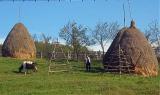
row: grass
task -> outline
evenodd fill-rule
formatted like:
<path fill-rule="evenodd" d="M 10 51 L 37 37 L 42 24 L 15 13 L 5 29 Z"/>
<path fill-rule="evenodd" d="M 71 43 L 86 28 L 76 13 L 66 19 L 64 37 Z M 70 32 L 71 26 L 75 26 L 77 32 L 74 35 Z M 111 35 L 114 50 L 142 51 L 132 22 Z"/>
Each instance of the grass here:
<path fill-rule="evenodd" d="M 38 72 L 36 73 L 31 73 L 26 75 L 26 76 L 23 74 L 17 73 L 21 60 L 14 59 L 8 58 L 0 57 L 0 95 L 160 95 L 160 75 L 156 77 L 151 77 L 145 78 L 141 76 L 131 75 L 124 75 L 112 74 L 104 72 L 103 73 L 101 69 L 102 67 L 100 63 L 101 62 L 95 61 L 93 62 L 92 67 L 93 67 L 91 72 L 85 72 L 84 68 L 83 67 L 83 62 L 77 62 L 71 61 L 72 68 L 73 69 L 68 72 L 53 73 L 49 75 L 48 74 L 48 65 L 46 64 L 46 60 L 37 59 L 38 65 Z"/>

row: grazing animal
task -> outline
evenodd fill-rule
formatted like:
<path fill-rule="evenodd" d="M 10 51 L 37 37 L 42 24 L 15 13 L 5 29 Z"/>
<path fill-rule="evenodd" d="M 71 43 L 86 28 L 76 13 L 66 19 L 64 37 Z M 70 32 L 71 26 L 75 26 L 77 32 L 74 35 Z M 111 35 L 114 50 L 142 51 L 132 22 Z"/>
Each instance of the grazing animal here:
<path fill-rule="evenodd" d="M 24 72 L 26 76 L 27 71 L 29 70 L 33 70 L 35 73 L 37 70 L 36 63 L 31 61 L 23 61 L 23 62 L 19 68 L 19 72 Z"/>

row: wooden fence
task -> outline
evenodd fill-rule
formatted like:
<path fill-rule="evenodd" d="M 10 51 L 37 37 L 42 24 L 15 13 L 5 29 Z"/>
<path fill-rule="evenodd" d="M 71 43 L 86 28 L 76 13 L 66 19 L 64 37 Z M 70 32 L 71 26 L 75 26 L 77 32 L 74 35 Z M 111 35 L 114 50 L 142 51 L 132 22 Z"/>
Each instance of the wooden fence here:
<path fill-rule="evenodd" d="M 75 54 L 71 52 L 64 53 L 62 52 L 56 52 L 56 54 L 52 55 L 54 54 L 50 52 L 46 53 L 41 52 L 37 52 L 37 58 L 51 58 L 51 55 L 53 57 L 54 55 L 54 58 L 59 59 L 65 59 L 66 58 L 70 60 L 77 59 L 76 57 L 75 59 Z M 92 52 L 86 53 L 82 52 L 78 54 L 78 59 L 80 60 L 84 60 L 84 59 L 86 55 L 90 56 L 91 59 L 97 60 L 101 60 L 102 58 L 102 53 L 100 52 Z"/>
<path fill-rule="evenodd" d="M 102 53 L 96 52 L 90 52 L 88 53 L 79 53 L 79 57 L 78 55 L 79 60 L 84 60 L 85 56 L 88 55 L 89 55 L 91 59 L 97 60 L 101 60 L 102 58 Z M 66 58 L 70 60 L 77 59 L 75 58 L 74 57 L 75 54 L 70 52 L 66 53 L 65 53 L 65 57 L 64 54 L 64 53 L 60 52 L 57 52 L 55 58 L 60 59 Z M 38 59 L 39 58 L 50 58 L 52 54 L 52 53 L 49 52 L 44 54 L 45 53 L 39 52 L 38 51 L 36 55 Z M 2 55 L 2 53 L 0 49 L 0 58 Z"/>

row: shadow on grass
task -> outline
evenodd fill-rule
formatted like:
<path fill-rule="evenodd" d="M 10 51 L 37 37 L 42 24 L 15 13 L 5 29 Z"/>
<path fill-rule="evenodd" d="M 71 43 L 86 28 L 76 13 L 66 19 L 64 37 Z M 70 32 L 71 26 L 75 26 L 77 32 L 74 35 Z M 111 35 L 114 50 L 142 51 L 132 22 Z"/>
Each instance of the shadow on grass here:
<path fill-rule="evenodd" d="M 95 73 L 100 73 L 98 72 L 104 73 L 105 72 L 103 68 L 99 67 L 92 67 L 90 71 L 88 72 Z"/>
<path fill-rule="evenodd" d="M 84 72 L 95 73 L 104 73 L 105 72 L 104 69 L 103 69 L 100 67 L 91 67 L 91 69 L 89 71 L 85 70 L 84 71 Z M 84 69 L 85 69 L 85 68 L 84 67 Z"/>
<path fill-rule="evenodd" d="M 24 75 L 25 73 L 25 72 L 13 71 L 12 72 L 16 74 L 19 74 L 22 75 L 20 74 Z M 30 71 L 25 74 L 30 74 L 34 73 Z"/>
<path fill-rule="evenodd" d="M 73 66 L 73 71 L 87 72 L 90 73 L 104 73 L 105 72 L 103 68 L 99 67 L 91 67 L 91 68 L 88 72 L 85 67 Z"/>
<path fill-rule="evenodd" d="M 20 74 L 22 72 L 16 71 L 12 71 L 13 73 Z"/>

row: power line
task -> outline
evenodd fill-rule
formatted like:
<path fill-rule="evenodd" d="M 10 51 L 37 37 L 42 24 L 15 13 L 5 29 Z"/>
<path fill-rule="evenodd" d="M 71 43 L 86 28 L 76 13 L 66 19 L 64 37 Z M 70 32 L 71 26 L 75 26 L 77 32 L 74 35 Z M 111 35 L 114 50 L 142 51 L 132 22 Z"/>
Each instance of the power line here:
<path fill-rule="evenodd" d="M 2 1 L 6 1 L 19 2 L 31 1 L 34 2 L 43 1 L 52 2 L 56 2 L 59 1 L 57 2 L 66 1 L 70 2 L 75 1 L 81 1 L 82 2 L 87 1 L 91 1 L 95 2 L 97 0 L 0 0 L 0 3 Z M 108 0 L 103 0 L 106 1 Z"/>

